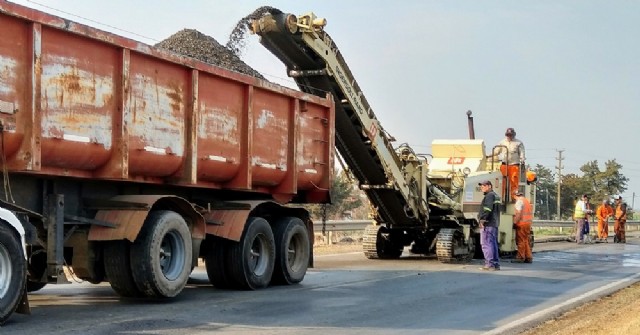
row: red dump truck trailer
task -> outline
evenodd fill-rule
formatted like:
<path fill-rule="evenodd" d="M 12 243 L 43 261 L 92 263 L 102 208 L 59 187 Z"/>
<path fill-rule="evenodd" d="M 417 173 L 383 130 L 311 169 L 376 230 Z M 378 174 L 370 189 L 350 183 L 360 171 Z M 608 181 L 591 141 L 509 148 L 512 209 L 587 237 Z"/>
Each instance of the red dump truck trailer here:
<path fill-rule="evenodd" d="M 327 203 L 333 167 L 334 129 L 334 103 L 331 96 L 321 97 L 297 91 L 162 50 L 126 38 L 8 2 L 0 1 L 0 140 L 3 187 L 0 191 L 0 324 L 15 311 L 28 311 L 27 291 L 35 291 L 50 283 L 66 283 L 65 266 L 78 278 L 93 283 L 108 281 L 120 296 L 170 298 L 180 293 L 199 257 L 203 259 L 212 285 L 225 288 L 258 289 L 273 283 L 300 283 L 312 261 L 312 225 L 307 211 L 288 203 Z"/>

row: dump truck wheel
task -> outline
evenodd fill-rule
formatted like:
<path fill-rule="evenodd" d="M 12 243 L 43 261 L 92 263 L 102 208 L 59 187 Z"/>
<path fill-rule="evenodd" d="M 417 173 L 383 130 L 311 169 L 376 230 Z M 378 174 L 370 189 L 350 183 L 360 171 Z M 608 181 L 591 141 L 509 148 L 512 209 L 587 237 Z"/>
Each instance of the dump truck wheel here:
<path fill-rule="evenodd" d="M 188 280 L 192 263 L 192 241 L 190 231 L 184 219 L 178 214 L 172 211 L 158 210 L 149 214 L 138 237 L 131 247 L 131 262 L 133 278 L 138 288 L 145 296 L 165 298 L 173 297 L 179 294 L 185 286 Z"/>
<path fill-rule="evenodd" d="M 133 278 L 130 261 L 130 250 L 131 242 L 124 240 L 119 240 L 115 241 L 107 241 L 104 250 L 104 268 L 106 276 L 113 290 L 122 297 L 139 297 L 143 295 L 137 287 Z"/>
<path fill-rule="evenodd" d="M 212 244 L 207 251 L 204 258 L 207 275 L 212 285 L 217 288 L 224 289 L 232 287 L 226 265 L 227 261 L 229 244 L 227 240 L 220 238 L 214 238 Z"/>
<path fill-rule="evenodd" d="M 265 219 L 258 217 L 250 217 L 248 221 L 242 236 L 240 242 L 230 244 L 229 251 L 228 266 L 234 287 L 241 289 L 252 290 L 266 287 L 270 283 L 274 268 L 275 258 L 275 245 L 273 233 L 268 223 Z"/>
<path fill-rule="evenodd" d="M 0 223 L 0 325 L 2 325 L 11 315 L 19 305 L 25 290 L 25 285 L 27 268 L 23 250 L 19 236 L 15 234 L 13 230 L 3 223 Z"/>
<path fill-rule="evenodd" d="M 309 263 L 310 249 L 309 234 L 304 224 L 301 219 L 294 217 L 285 217 L 277 221 L 274 226 L 274 230 L 275 248 L 276 254 L 274 270 L 272 278 L 272 284 L 285 284 L 289 285 L 298 283 L 302 281 L 306 273 Z"/>

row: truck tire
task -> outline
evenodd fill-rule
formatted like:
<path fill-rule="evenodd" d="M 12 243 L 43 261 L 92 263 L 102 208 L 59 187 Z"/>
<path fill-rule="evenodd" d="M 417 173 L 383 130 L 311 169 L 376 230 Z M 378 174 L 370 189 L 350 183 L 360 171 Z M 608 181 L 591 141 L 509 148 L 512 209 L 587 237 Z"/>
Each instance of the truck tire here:
<path fill-rule="evenodd" d="M 0 221 L 0 325 L 4 324 L 5 322 L 17 308 L 25 291 L 25 285 L 27 270 L 26 262 L 20 238 L 13 230 Z"/>
<path fill-rule="evenodd" d="M 137 288 L 133 278 L 130 261 L 130 250 L 131 242 L 124 240 L 120 240 L 116 241 L 107 241 L 104 250 L 104 268 L 106 276 L 113 290 L 122 297 L 141 297 L 142 295 L 141 291 Z"/>
<path fill-rule="evenodd" d="M 266 287 L 270 283 L 274 268 L 275 258 L 275 243 L 273 233 L 268 223 L 265 219 L 258 217 L 250 217 L 247 221 L 245 229 L 239 242 L 231 244 L 229 248 L 228 267 L 233 286 L 238 289 L 253 290 Z"/>
<path fill-rule="evenodd" d="M 213 286 L 220 289 L 227 289 L 232 287 L 227 268 L 227 261 L 229 244 L 227 240 L 216 237 L 208 249 L 205 254 L 205 266 L 208 278 Z"/>
<path fill-rule="evenodd" d="M 279 219 L 275 224 L 273 232 L 274 236 L 276 253 L 274 269 L 271 284 L 284 284 L 289 285 L 298 283 L 302 281 L 306 273 L 309 264 L 310 250 L 309 234 L 302 220 L 295 217 L 287 217 Z"/>
<path fill-rule="evenodd" d="M 185 221 L 180 215 L 172 211 L 160 210 L 151 212 L 146 219 L 138 237 L 131 247 L 131 262 L 133 278 L 138 288 L 147 297 L 169 298 L 178 295 L 186 285 L 189 278 L 192 262 L 192 242 L 190 230 Z"/>

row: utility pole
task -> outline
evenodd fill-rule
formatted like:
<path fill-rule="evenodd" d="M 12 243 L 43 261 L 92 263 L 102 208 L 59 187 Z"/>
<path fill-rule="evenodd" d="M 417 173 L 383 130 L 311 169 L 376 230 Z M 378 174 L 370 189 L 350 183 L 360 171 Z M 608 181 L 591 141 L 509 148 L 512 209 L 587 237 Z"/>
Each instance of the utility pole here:
<path fill-rule="evenodd" d="M 561 219 L 560 215 L 561 211 L 560 209 L 561 199 L 561 194 L 562 172 L 562 168 L 563 170 L 562 161 L 563 159 L 562 154 L 564 150 L 557 150 L 558 152 L 558 165 L 556 166 L 558 173 L 557 195 L 557 215 L 556 220 L 560 220 Z"/>
<path fill-rule="evenodd" d="M 548 220 L 552 219 L 550 218 L 549 201 L 549 189 L 545 190 L 546 196 L 546 219 Z"/>

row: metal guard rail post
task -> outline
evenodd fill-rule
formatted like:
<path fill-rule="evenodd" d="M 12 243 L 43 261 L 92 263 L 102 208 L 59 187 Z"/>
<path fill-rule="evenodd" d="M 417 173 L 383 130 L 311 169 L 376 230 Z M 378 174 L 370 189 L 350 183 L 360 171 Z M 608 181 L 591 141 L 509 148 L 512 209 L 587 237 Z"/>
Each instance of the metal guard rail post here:
<path fill-rule="evenodd" d="M 330 232 L 355 231 L 364 230 L 367 225 L 371 225 L 375 221 L 369 220 L 328 220 L 326 223 L 326 231 Z M 574 228 L 575 221 L 542 220 L 533 220 L 533 229 L 548 228 Z M 626 222 L 626 226 L 629 228 L 634 227 L 630 230 L 638 230 L 640 225 L 640 221 L 632 220 Z M 314 221 L 314 231 L 321 231 L 322 227 L 321 219 Z M 613 222 L 609 222 L 610 229 L 613 229 Z M 591 225 L 598 224 L 595 222 L 590 222 Z"/>

